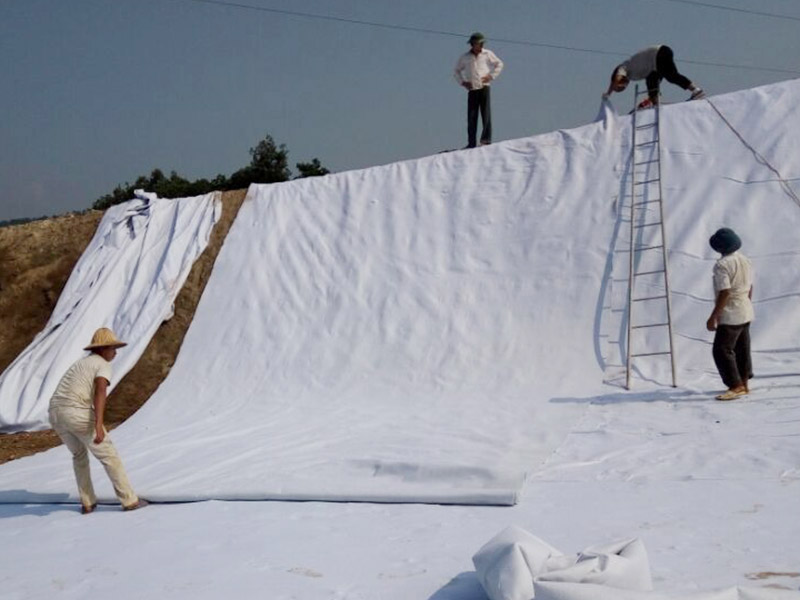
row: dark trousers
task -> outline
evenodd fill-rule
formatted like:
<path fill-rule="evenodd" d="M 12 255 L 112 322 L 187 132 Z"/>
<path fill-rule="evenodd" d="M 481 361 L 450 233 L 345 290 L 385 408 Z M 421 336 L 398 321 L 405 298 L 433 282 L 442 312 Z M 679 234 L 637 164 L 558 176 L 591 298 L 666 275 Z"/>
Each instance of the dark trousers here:
<path fill-rule="evenodd" d="M 749 323 L 741 325 L 718 325 L 713 344 L 713 356 L 715 363 L 723 382 L 729 389 L 744 384 L 753 377 L 750 347 Z"/>
<path fill-rule="evenodd" d="M 655 102 L 659 93 L 660 82 L 663 78 L 687 91 L 691 85 L 691 81 L 686 77 L 679 73 L 674 62 L 674 55 L 672 49 L 668 46 L 661 46 L 656 55 L 656 70 L 650 73 L 646 79 L 646 83 L 650 99 Z"/>
<path fill-rule="evenodd" d="M 480 112 L 483 127 L 480 140 L 482 144 L 487 144 L 491 143 L 492 132 L 491 125 L 490 86 L 485 86 L 478 90 L 470 90 L 468 93 L 468 112 L 467 116 L 468 124 L 468 147 L 473 148 L 477 145 L 476 139 L 477 131 L 478 113 Z"/>

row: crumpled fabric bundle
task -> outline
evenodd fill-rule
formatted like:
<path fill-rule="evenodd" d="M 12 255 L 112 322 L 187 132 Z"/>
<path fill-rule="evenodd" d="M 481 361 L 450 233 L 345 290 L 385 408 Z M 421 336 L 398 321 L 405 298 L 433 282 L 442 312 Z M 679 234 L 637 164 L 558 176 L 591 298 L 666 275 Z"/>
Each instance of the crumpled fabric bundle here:
<path fill-rule="evenodd" d="M 640 591 L 652 591 L 652 583 L 647 555 L 642 542 L 636 538 L 603 546 L 591 547 L 574 556 L 567 556 L 535 536 L 517 527 L 511 526 L 493 538 L 476 553 L 473 560 L 480 581 L 491 600 L 530 600 L 535 597 L 535 583 L 539 582 L 591 584 Z"/>
<path fill-rule="evenodd" d="M 679 594 L 666 594 L 653 591 L 649 563 L 643 543 L 638 539 L 625 540 L 605 545 L 589 547 L 576 555 L 565 555 L 539 538 L 513 525 L 502 531 L 483 546 L 473 557 L 478 579 L 491 600 L 800 600 L 800 592 L 789 590 L 733 587 L 714 591 Z"/>

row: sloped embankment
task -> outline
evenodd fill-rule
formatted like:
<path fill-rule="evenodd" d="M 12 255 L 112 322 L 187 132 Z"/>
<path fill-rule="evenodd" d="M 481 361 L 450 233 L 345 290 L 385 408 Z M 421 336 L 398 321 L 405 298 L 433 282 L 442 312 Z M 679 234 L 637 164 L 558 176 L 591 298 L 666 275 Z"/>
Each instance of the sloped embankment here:
<path fill-rule="evenodd" d="M 103 214 L 100 210 L 0 228 L 0 372 L 7 367 L 45 325 L 73 268 L 91 239 Z M 246 190 L 222 193 L 222 216 L 213 231 L 207 248 L 194 265 L 184 286 L 176 299 L 174 317 L 162 324 L 137 364 L 116 387 L 109 400 L 106 416 L 107 425 L 112 429 L 133 414 L 150 396 L 167 375 L 175 359 L 210 274 L 217 255 L 245 197 Z M 48 449 L 60 443 L 56 435 L 49 431 L 0 435 L 0 463 Z"/>

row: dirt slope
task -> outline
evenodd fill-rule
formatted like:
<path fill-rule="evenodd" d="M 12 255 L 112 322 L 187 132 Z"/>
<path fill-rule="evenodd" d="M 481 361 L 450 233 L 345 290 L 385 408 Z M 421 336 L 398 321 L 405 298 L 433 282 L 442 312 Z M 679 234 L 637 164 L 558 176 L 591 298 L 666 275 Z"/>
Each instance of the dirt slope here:
<path fill-rule="evenodd" d="M 0 228 L 0 372 L 4 370 L 46 324 L 75 264 L 90 241 L 102 217 L 100 210 Z M 246 194 L 246 189 L 223 193 L 221 219 L 213 230 L 209 245 L 194 265 L 183 288 L 176 299 L 174 317 L 160 326 L 138 363 L 121 381 L 110 396 L 106 411 L 106 424 L 110 430 L 132 415 L 152 394 L 171 369 L 220 249 Z M 0 463 L 37 452 L 60 444 L 58 437 L 51 431 L 28 433 L 0 434 Z"/>

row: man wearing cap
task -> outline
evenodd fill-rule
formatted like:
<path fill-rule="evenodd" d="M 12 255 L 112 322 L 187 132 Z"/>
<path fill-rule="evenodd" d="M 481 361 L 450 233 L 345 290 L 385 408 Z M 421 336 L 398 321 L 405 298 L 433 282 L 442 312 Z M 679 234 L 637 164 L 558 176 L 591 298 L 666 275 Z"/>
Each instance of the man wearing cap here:
<path fill-rule="evenodd" d="M 752 301 L 753 282 L 753 271 L 750 261 L 740 252 L 741 238 L 730 228 L 720 228 L 709 240 L 711 247 L 722 255 L 713 268 L 713 281 L 715 296 L 715 306 L 707 322 L 707 330 L 716 332 L 713 345 L 713 357 L 721 377 L 728 390 L 717 396 L 717 400 L 733 400 L 749 393 L 748 380 L 753 376 L 751 359 L 749 326 L 754 317 Z"/>
<path fill-rule="evenodd" d="M 674 55 L 672 49 L 666 45 L 656 45 L 641 50 L 616 67 L 612 73 L 609 86 L 603 97 L 608 98 L 612 92 L 623 92 L 632 80 L 646 80 L 647 89 L 649 97 L 640 103 L 639 108 L 646 108 L 658 103 L 659 90 L 661 80 L 665 79 L 671 83 L 691 92 L 690 100 L 701 99 L 705 96 L 703 90 L 678 71 L 674 61 Z"/>
<path fill-rule="evenodd" d="M 132 488 L 119 456 L 104 426 L 104 413 L 107 396 L 107 389 L 112 377 L 111 361 L 116 355 L 117 349 L 128 344 L 119 340 L 109 328 L 100 328 L 94 333 L 91 343 L 85 348 L 90 354 L 74 363 L 62 377 L 50 401 L 49 418 L 53 428 L 73 455 L 73 466 L 78 486 L 83 515 L 90 513 L 98 506 L 91 479 L 88 452 L 92 453 L 103 465 L 124 510 L 133 510 L 145 506 L 147 502 L 137 497 Z"/>
<path fill-rule="evenodd" d="M 491 143 L 492 134 L 490 98 L 490 83 L 498 77 L 503 68 L 503 62 L 491 51 L 484 48 L 485 37 L 482 33 L 474 32 L 469 39 L 470 50 L 459 57 L 454 72 L 454 76 L 457 82 L 468 91 L 468 148 L 474 148 L 477 144 L 477 131 L 478 113 L 480 112 L 483 127 L 480 139 L 480 145 L 487 145 Z"/>

